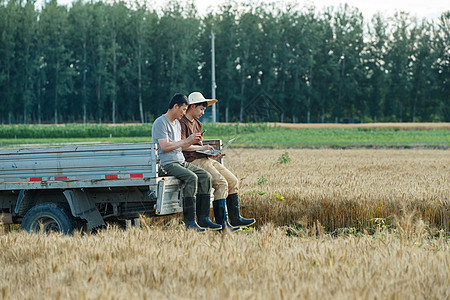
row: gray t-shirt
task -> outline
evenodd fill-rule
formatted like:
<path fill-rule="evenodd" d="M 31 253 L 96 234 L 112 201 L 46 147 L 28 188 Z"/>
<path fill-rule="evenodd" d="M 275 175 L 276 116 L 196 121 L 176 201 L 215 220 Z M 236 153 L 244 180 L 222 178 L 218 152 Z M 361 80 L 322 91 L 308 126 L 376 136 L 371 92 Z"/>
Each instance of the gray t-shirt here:
<path fill-rule="evenodd" d="M 181 147 L 171 151 L 163 152 L 158 142 L 159 139 L 167 139 L 171 142 L 176 142 L 181 140 L 181 128 L 179 120 L 175 120 L 175 125 L 170 122 L 163 114 L 154 121 L 152 128 L 152 141 L 158 144 L 158 155 L 162 166 L 166 165 L 173 162 L 184 163 L 185 161 L 184 155 L 182 153 L 182 149 Z"/>

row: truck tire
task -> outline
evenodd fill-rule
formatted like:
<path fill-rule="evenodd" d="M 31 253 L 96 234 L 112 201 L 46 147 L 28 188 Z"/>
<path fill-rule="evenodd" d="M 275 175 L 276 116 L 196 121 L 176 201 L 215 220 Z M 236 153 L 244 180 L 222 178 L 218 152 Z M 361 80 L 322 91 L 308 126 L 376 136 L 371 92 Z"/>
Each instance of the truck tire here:
<path fill-rule="evenodd" d="M 76 222 L 74 217 L 68 214 L 64 208 L 56 204 L 52 203 L 43 203 L 35 206 L 28 211 L 25 216 L 21 224 L 21 229 L 29 232 L 36 233 L 41 232 L 41 226 L 44 233 L 55 232 L 61 232 L 64 234 L 72 234 L 74 229 L 76 229 Z"/>

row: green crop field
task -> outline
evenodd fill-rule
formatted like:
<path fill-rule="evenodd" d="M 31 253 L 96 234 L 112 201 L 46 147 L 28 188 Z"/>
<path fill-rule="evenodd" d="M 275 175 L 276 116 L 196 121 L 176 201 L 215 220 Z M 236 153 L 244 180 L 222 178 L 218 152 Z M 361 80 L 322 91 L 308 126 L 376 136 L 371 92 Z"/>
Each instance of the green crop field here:
<path fill-rule="evenodd" d="M 288 147 L 301 148 L 312 147 L 316 148 L 325 147 L 398 147 L 412 148 L 416 147 L 433 148 L 448 148 L 450 141 L 450 128 L 439 126 L 423 129 L 417 128 L 409 129 L 372 127 L 368 126 L 360 127 L 349 127 L 343 126 L 326 128 L 326 124 L 320 128 L 297 127 L 289 128 L 261 123 L 262 124 L 205 124 L 204 128 L 208 130 L 204 139 L 221 139 L 225 141 L 237 137 L 234 146 L 247 147 L 263 147 L 284 148 Z M 130 142 L 144 142 L 151 141 L 151 124 L 135 125 L 105 125 L 91 124 L 87 125 L 75 124 L 65 125 L 0 125 L 0 146 L 5 146 L 23 144 L 49 144 L 91 142 L 125 143 Z"/>

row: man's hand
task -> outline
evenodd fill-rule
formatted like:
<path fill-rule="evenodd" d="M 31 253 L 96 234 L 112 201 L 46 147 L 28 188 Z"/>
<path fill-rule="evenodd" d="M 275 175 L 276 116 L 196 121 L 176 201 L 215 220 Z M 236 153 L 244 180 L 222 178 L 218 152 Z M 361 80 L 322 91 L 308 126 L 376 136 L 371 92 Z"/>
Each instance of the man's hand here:
<path fill-rule="evenodd" d="M 212 151 L 216 150 L 210 145 L 204 145 L 199 149 L 205 151 L 207 150 Z"/>
<path fill-rule="evenodd" d="M 201 138 L 201 134 L 199 133 L 195 133 L 191 135 L 186 139 L 183 139 L 179 141 L 173 142 L 169 142 L 169 140 L 167 139 L 158 139 L 159 146 L 160 146 L 164 153 L 165 152 L 166 152 L 174 150 L 181 147 L 183 149 L 181 150 L 186 150 L 188 148 L 193 144 L 199 142 Z"/>
<path fill-rule="evenodd" d="M 201 138 L 201 133 L 194 133 L 192 134 L 186 139 L 186 143 L 190 145 L 191 145 L 200 141 L 202 137 Z"/>

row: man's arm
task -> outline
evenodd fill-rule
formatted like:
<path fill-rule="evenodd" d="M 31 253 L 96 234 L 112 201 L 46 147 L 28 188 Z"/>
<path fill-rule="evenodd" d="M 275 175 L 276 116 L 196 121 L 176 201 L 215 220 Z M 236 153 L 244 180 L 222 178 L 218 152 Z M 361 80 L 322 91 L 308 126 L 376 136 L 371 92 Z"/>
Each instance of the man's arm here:
<path fill-rule="evenodd" d="M 183 148 L 183 151 L 190 151 L 205 150 L 209 150 L 213 151 L 215 149 L 210 145 L 201 145 L 203 146 L 197 145 L 191 145 L 186 148 Z"/>
<path fill-rule="evenodd" d="M 179 141 L 173 142 L 171 142 L 167 139 L 158 139 L 158 142 L 160 147 L 163 152 L 167 152 L 180 148 L 180 147 L 184 149 L 201 140 L 201 133 L 194 133 L 187 138 Z"/>
<path fill-rule="evenodd" d="M 203 150 L 214 150 L 214 148 L 212 146 L 208 145 L 203 145 L 202 143 L 203 137 L 201 133 L 200 132 L 201 137 L 199 141 L 199 143 L 202 145 L 187 145 L 183 147 L 182 148 L 183 151 L 194 152 L 192 151 Z M 183 140 L 187 138 L 188 131 L 187 128 L 186 124 L 184 122 L 180 122 L 181 128 L 181 139 Z"/>

